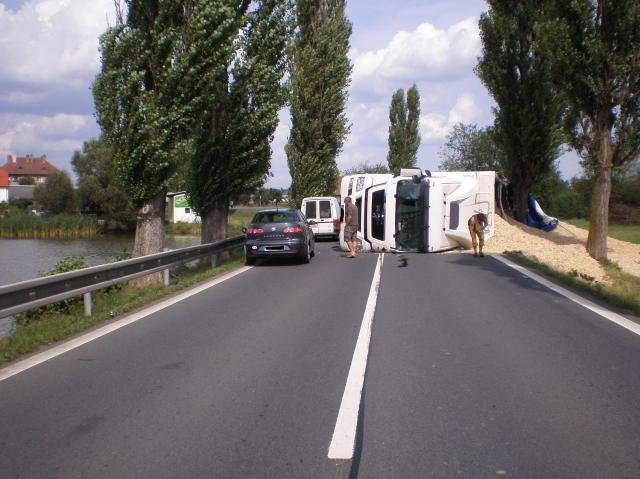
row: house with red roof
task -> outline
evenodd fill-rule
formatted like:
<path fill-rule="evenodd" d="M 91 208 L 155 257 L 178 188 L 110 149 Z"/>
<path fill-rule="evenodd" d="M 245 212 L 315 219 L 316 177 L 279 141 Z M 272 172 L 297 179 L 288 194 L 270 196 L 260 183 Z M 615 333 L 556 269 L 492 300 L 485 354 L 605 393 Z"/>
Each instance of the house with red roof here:
<path fill-rule="evenodd" d="M 8 155 L 6 163 L 0 167 L 0 169 L 7 173 L 9 185 L 18 185 L 20 178 L 29 177 L 34 178 L 36 184 L 41 184 L 45 182 L 48 175 L 59 170 L 47 161 L 46 154 L 39 157 L 29 155 L 22 157 L 16 157 L 12 155 Z"/>
<path fill-rule="evenodd" d="M 8 185 L 9 185 L 8 173 L 4 170 L 0 168 L 0 203 L 9 201 Z"/>

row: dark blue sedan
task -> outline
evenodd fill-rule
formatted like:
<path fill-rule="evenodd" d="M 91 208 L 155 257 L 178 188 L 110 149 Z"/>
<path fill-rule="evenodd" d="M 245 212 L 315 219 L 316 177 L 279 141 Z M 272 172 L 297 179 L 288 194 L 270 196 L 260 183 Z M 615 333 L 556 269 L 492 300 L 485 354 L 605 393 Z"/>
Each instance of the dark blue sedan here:
<path fill-rule="evenodd" d="M 245 250 L 245 261 L 247 265 L 255 264 L 257 258 L 296 257 L 305 263 L 309 263 L 310 258 L 314 256 L 315 248 L 314 235 L 309 226 L 315 222 L 308 222 L 302 212 L 296 209 L 279 209 L 260 210 L 254 216 L 250 225 L 243 229 L 246 235 Z"/>

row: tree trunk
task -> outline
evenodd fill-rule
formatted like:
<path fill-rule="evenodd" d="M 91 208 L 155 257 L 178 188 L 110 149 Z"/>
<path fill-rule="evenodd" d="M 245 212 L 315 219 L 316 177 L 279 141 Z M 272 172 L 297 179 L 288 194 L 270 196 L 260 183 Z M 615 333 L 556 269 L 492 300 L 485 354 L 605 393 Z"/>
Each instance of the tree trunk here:
<path fill-rule="evenodd" d="M 201 243 L 205 244 L 226 239 L 227 235 L 228 203 L 218 205 L 212 209 L 203 213 L 201 217 L 202 222 L 201 229 Z M 221 260 L 226 260 L 230 258 L 230 254 L 227 252 L 223 252 L 217 257 Z"/>
<path fill-rule="evenodd" d="M 137 212 L 137 221 L 133 251 L 131 256 L 135 257 L 157 253 L 163 251 L 165 234 L 164 229 L 164 217 L 165 195 L 161 194 L 142 205 Z M 159 284 L 163 284 L 163 276 L 162 272 L 158 272 L 129 281 L 132 287 L 144 287 Z"/>
<path fill-rule="evenodd" d="M 588 253 L 596 260 L 607 259 L 608 212 L 612 185 L 612 151 L 610 138 L 608 133 L 602 134 L 602 139 L 599 162 L 600 166 L 596 173 L 592 194 L 589 229 L 586 248 Z"/>

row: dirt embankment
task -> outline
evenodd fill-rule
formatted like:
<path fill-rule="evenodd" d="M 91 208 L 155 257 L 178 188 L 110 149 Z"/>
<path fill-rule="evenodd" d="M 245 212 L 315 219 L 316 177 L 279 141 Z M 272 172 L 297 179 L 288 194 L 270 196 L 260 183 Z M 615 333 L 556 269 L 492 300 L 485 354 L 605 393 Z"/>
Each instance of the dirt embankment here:
<path fill-rule="evenodd" d="M 587 231 L 562 222 L 554 231 L 548 233 L 538 229 L 529 227 L 511 220 L 505 220 L 498 215 L 494 215 L 495 233 L 485 244 L 485 253 L 502 253 L 506 251 L 520 251 L 527 256 L 535 258 L 553 268 L 566 273 L 574 272 L 592 277 L 597 281 L 603 283 L 607 282 L 605 271 L 599 263 L 588 255 L 586 251 Z M 622 270 L 632 275 L 640 277 L 640 245 L 621 241 L 609 237 L 607 243 L 608 259 L 618 264 Z"/>

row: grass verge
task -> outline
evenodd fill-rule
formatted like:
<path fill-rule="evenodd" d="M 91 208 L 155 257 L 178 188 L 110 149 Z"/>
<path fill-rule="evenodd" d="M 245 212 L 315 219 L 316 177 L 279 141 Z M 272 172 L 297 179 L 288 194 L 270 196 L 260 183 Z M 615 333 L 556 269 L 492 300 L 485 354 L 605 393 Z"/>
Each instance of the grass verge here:
<path fill-rule="evenodd" d="M 236 209 L 230 209 L 228 216 L 228 230 L 227 235 L 230 237 L 236 236 L 242 234 L 241 228 L 249 224 L 256 211 Z M 165 233 L 172 235 L 183 235 L 200 236 L 201 232 L 201 223 L 194 223 L 179 222 L 175 223 L 169 223 L 165 224 Z"/>
<path fill-rule="evenodd" d="M 171 271 L 171 283 L 169 287 L 131 288 L 127 283 L 93 293 L 93 316 L 89 317 L 85 316 L 82 298 L 73 301 L 67 313 L 46 313 L 37 319 L 16 325 L 14 331 L 7 337 L 0 340 L 0 364 L 10 361 L 38 350 L 42 347 L 67 338 L 75 334 L 86 330 L 115 317 L 136 309 L 208 279 L 223 274 L 239 267 L 245 263 L 241 250 L 236 250 L 229 261 L 214 268 L 206 265 L 182 266 Z"/>
<path fill-rule="evenodd" d="M 608 229 L 608 236 L 612 237 L 619 240 L 637 244 L 640 244 L 640 225 L 631 225 L 609 224 Z M 583 219 L 572 219 L 563 221 L 582 229 L 588 230 L 589 224 L 587 220 Z"/>
<path fill-rule="evenodd" d="M 628 310 L 636 315 L 640 315 L 640 278 L 623 272 L 616 263 L 609 261 L 601 262 L 612 283 L 604 284 L 583 279 L 577 274 L 567 274 L 556 270 L 538 261 L 526 256 L 520 251 L 504 251 L 504 255 L 515 262 L 555 280 L 571 288 L 588 294 L 613 306 Z"/>
<path fill-rule="evenodd" d="M 255 211 L 247 210 L 234 209 L 229 211 L 228 222 L 228 236 L 234 236 L 242 234 L 241 229 L 246 226 L 250 224 L 252 219 L 256 212 Z"/>

